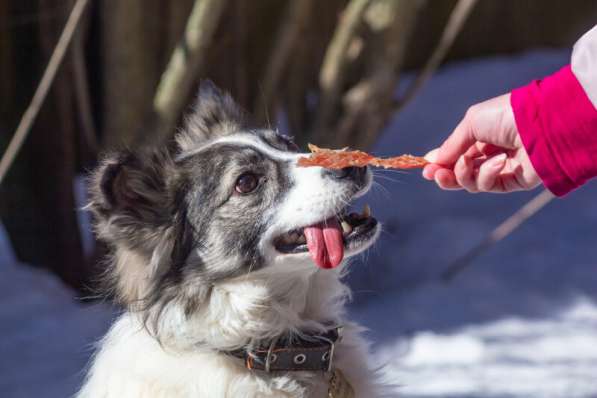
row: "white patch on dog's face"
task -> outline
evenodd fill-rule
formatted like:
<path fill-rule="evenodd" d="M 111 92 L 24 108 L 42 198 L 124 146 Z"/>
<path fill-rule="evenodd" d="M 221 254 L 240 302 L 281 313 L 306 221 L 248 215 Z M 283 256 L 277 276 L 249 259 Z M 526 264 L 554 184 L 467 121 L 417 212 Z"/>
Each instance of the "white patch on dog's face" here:
<path fill-rule="evenodd" d="M 292 254 L 280 254 L 271 243 L 275 237 L 292 230 L 300 230 L 305 227 L 334 217 L 344 210 L 352 200 L 363 195 L 370 189 L 372 182 L 371 172 L 367 170 L 363 183 L 359 184 L 353 181 L 338 180 L 331 177 L 327 174 L 325 169 L 318 167 L 301 167 L 297 165 L 298 158 L 309 154 L 303 153 L 294 155 L 293 163 L 289 168 L 293 185 L 281 204 L 276 208 L 273 217 L 274 221 L 264 237 L 264 249 L 268 254 L 268 258 L 273 258 L 276 263 L 282 263 L 292 257 L 297 261 L 312 266 L 312 261 L 308 252 Z M 357 244 L 347 247 L 345 242 L 345 258 L 356 255 L 370 247 L 378 237 L 380 228 L 376 224 L 375 229 L 371 235 Z"/>
<path fill-rule="evenodd" d="M 365 194 L 371 188 L 372 178 L 370 170 L 363 171 L 362 177 L 353 179 L 337 179 L 328 170 L 318 167 L 298 167 L 297 159 L 310 154 L 289 152 L 277 149 L 267 144 L 256 135 L 247 133 L 241 133 L 219 138 L 208 145 L 230 144 L 252 147 L 278 162 L 284 163 L 290 185 L 280 201 L 270 208 L 263 218 L 268 220 L 267 227 L 259 240 L 260 250 L 269 266 L 279 264 L 292 267 L 305 265 L 316 271 L 306 246 L 289 254 L 278 251 L 275 244 L 276 239 L 287 232 L 295 230 L 300 231 L 305 227 L 324 221 L 343 212 L 352 200 Z M 345 242 L 345 258 L 358 254 L 371 246 L 379 235 L 380 228 L 376 221 L 367 233 Z"/>

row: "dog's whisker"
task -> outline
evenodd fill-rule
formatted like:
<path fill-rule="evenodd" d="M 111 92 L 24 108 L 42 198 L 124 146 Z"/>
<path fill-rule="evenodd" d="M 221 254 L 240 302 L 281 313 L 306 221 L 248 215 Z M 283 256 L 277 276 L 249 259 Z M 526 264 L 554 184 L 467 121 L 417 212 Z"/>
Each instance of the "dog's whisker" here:
<path fill-rule="evenodd" d="M 385 196 L 383 197 L 389 198 L 392 196 L 391 195 L 387 188 L 386 188 L 381 184 L 377 182 L 374 182 L 372 185 L 372 192 L 379 192 Z"/>
<path fill-rule="evenodd" d="M 386 176 L 383 176 L 380 175 L 376 176 L 376 179 L 381 179 L 387 181 L 398 183 L 404 183 L 403 181 Z"/>
<path fill-rule="evenodd" d="M 403 170 L 393 169 L 378 168 L 372 171 L 375 174 L 380 174 L 384 173 L 391 174 L 400 174 L 407 175 L 411 174 L 411 172 Z"/>

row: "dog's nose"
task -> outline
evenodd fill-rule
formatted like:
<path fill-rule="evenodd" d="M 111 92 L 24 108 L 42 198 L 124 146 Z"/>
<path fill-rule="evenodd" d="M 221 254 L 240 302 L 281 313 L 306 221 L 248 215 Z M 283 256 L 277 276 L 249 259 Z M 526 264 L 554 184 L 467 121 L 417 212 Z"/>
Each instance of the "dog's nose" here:
<path fill-rule="evenodd" d="M 336 179 L 345 179 L 360 180 L 365 176 L 367 168 L 365 167 L 348 167 L 340 169 L 326 169 L 326 173 L 332 177 Z"/>

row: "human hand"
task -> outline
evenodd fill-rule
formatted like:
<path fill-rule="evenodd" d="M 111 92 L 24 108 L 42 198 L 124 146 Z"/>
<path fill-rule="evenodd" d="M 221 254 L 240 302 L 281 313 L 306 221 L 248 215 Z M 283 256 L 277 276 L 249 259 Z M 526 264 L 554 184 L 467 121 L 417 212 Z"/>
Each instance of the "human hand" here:
<path fill-rule="evenodd" d="M 428 153 L 425 157 L 430 163 L 423 170 L 423 177 L 429 180 L 434 180 L 440 188 L 449 190 L 464 189 L 471 193 L 482 192 L 510 192 L 535 188 L 542 182 L 533 167 L 520 138 L 510 103 L 510 94 L 506 94 L 469 107 L 463 119 L 442 145 Z"/>

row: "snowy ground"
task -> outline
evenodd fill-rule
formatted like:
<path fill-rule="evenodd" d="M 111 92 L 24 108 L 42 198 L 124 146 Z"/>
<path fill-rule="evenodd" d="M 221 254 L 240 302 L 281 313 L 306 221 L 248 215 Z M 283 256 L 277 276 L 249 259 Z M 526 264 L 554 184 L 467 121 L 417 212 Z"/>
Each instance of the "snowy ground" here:
<path fill-rule="evenodd" d="M 444 267 L 481 239 L 493 227 L 535 193 L 491 196 L 441 191 L 414 174 L 378 172 L 379 185 L 366 199 L 386 229 L 377 247 L 353 265 L 349 280 L 355 291 L 351 315 L 370 328 L 376 358 L 388 380 L 398 385 L 396 392 L 404 398 L 441 397 L 488 397 L 597 398 L 597 189 L 597 184 L 590 185 L 562 200 L 555 201 L 515 233 L 477 259 L 472 267 L 447 285 L 436 278 Z M 113 315 L 107 305 L 80 305 L 45 271 L 16 266 L 4 241 L 0 242 L 0 397 L 67 397 L 75 391 L 91 351 L 91 344 L 105 331 Z M 568 61 L 568 51 L 540 51 L 517 57 L 503 57 L 451 64 L 440 71 L 418 97 L 392 123 L 378 143 L 376 152 L 381 155 L 400 152 L 423 153 L 434 146 L 450 131 L 470 104 L 506 91 L 535 78 L 553 72 Z"/>
<path fill-rule="evenodd" d="M 392 343 L 385 344 L 379 351 L 378 360 L 386 365 L 385 375 L 389 381 L 403 383 L 397 389 L 403 396 L 414 397 L 565 397 L 569 398 L 597 396 L 596 380 L 597 376 L 597 305 L 586 298 L 579 298 L 566 309 L 540 319 L 511 317 L 489 322 L 464 326 L 450 333 L 438 333 L 431 331 L 419 331 L 410 337 L 397 339 Z"/>
<path fill-rule="evenodd" d="M 72 296 L 57 279 L 43 270 L 15 264 L 14 258 L 0 229 L 0 398 L 28 398 L 32 397 L 55 398 L 65 398 L 71 396 L 77 389 L 81 382 L 85 367 L 93 350 L 93 344 L 106 330 L 113 316 L 108 306 L 100 304 L 90 305 L 83 305 Z"/>

